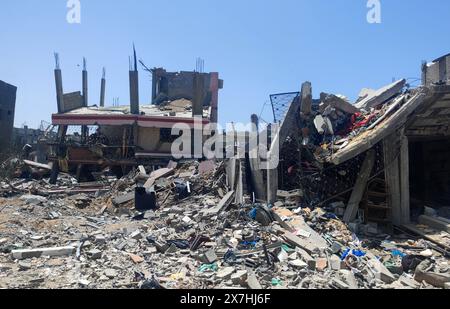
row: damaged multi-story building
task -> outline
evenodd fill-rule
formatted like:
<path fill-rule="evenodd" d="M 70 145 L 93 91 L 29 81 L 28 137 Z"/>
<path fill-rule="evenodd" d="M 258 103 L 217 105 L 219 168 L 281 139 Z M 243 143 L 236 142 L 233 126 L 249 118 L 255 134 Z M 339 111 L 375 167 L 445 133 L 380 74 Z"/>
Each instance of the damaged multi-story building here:
<path fill-rule="evenodd" d="M 55 72 L 58 112 L 52 116 L 52 123 L 59 128 L 58 139 L 53 143 L 54 149 L 52 159 L 55 163 L 54 174 L 60 169 L 71 170 L 78 169 L 77 175 L 83 174 L 83 169 L 92 170 L 109 167 L 119 174 L 126 172 L 129 168 L 142 164 L 153 166 L 163 165 L 172 159 L 171 147 L 177 136 L 172 135 L 172 129 L 175 124 L 185 124 L 194 129 L 195 120 L 200 119 L 201 126 L 216 122 L 218 118 L 218 105 L 219 91 L 224 85 L 218 73 L 186 72 L 168 72 L 161 68 L 150 69 L 152 76 L 152 104 L 140 104 L 137 59 L 135 53 L 134 62 L 130 63 L 129 81 L 130 85 L 130 104 L 126 106 L 105 106 L 106 79 L 104 74 L 101 83 L 100 103 L 94 105 L 88 96 L 88 74 L 85 60 L 82 76 L 82 92 L 63 93 L 62 75 L 58 58 Z M 68 130 L 73 133 L 76 128 L 80 129 L 77 134 L 67 135 Z"/>
<path fill-rule="evenodd" d="M 0 139 L 0 152 L 4 152 L 8 150 L 11 144 L 13 135 L 14 121 L 17 88 L 14 86 L 2 81 L 0 81 Z"/>
<path fill-rule="evenodd" d="M 422 85 L 412 88 L 404 78 L 378 90 L 363 89 L 357 101 L 352 103 L 345 96 L 321 93 L 319 99 L 314 99 L 311 82 L 304 83 L 299 92 L 273 95 L 271 99 L 274 115 L 274 122 L 280 124 L 280 131 L 275 139 L 281 143 L 280 164 L 277 169 L 264 171 L 253 168 L 249 187 L 270 203 L 276 202 L 278 194 L 299 189 L 300 204 L 306 207 L 322 207 L 343 218 L 354 230 L 363 229 L 374 231 L 401 229 L 421 234 L 449 249 L 450 242 L 429 231 L 425 226 L 449 230 L 450 183 L 450 54 L 428 63 L 424 63 L 422 70 Z"/>

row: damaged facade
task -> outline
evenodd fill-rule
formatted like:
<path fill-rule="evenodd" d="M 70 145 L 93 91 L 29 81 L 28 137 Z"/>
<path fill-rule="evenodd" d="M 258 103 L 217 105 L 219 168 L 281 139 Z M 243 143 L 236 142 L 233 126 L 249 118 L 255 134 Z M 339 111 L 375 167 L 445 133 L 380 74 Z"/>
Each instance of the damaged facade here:
<path fill-rule="evenodd" d="M 110 166 L 125 172 L 128 168 L 142 164 L 164 165 L 172 159 L 171 147 L 177 136 L 172 136 L 172 129 L 175 124 L 180 124 L 188 125 L 193 131 L 196 116 L 200 121 L 200 127 L 216 122 L 218 118 L 218 103 L 219 91 L 223 86 L 223 81 L 219 79 L 219 73 L 179 72 L 167 72 L 161 68 L 152 69 L 152 104 L 140 105 L 139 94 L 137 62 L 135 55 L 129 71 L 130 91 L 130 106 L 104 107 L 104 102 L 99 106 L 89 104 L 88 98 L 87 75 L 86 65 L 83 71 L 83 91 L 64 95 L 62 85 L 62 77 L 58 58 L 55 73 L 59 113 L 52 116 L 52 124 L 59 127 L 59 135 L 54 148 L 53 158 L 54 162 L 65 162 L 66 169 L 78 169 Z M 74 137 L 67 136 L 67 130 L 76 127 L 81 127 L 81 133 L 72 141 Z M 102 81 L 101 101 L 105 96 L 105 75 Z"/>

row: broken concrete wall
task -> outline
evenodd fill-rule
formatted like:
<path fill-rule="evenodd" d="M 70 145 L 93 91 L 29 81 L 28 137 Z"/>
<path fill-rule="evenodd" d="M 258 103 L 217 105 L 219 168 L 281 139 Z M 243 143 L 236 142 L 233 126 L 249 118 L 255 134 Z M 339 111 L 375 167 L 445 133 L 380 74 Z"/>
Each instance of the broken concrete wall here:
<path fill-rule="evenodd" d="M 422 70 L 422 84 L 428 86 L 434 84 L 445 84 L 450 85 L 450 55 L 446 55 L 433 61 L 434 62 L 424 64 Z"/>
<path fill-rule="evenodd" d="M 202 80 L 203 89 L 201 97 L 202 105 L 205 106 L 213 106 L 217 107 L 218 90 L 223 88 L 223 81 L 218 78 L 218 73 L 208 73 L 188 72 L 184 71 L 180 72 L 168 72 L 161 68 L 159 69 L 154 69 L 153 74 L 152 104 L 159 104 L 165 101 L 173 101 L 179 99 L 185 99 L 192 100 L 195 98 L 194 87 L 194 79 L 197 74 Z"/>

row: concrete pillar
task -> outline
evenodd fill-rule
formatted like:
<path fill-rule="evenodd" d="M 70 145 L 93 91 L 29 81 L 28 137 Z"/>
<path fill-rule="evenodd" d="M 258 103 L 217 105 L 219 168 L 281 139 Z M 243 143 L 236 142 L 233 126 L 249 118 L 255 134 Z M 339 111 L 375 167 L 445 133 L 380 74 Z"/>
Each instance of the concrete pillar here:
<path fill-rule="evenodd" d="M 129 80 L 130 84 L 130 110 L 131 114 L 135 115 L 139 115 L 140 114 L 139 103 L 139 78 L 137 66 L 137 60 L 136 51 L 134 46 L 133 44 L 133 48 L 134 58 L 133 57 L 134 63 L 132 64 L 130 60 L 130 64 Z"/>
<path fill-rule="evenodd" d="M 259 120 L 257 115 L 251 115 L 252 127 L 252 132 L 250 132 L 249 151 L 249 160 L 250 164 L 251 174 L 252 183 L 256 199 L 261 200 L 266 200 L 266 190 L 264 182 L 263 172 L 260 167 L 259 146 L 259 133 L 258 124 Z"/>
<path fill-rule="evenodd" d="M 219 82 L 219 74 L 217 73 L 210 73 L 211 78 L 210 85 L 210 90 L 212 95 L 211 100 L 211 122 L 216 123 L 218 122 L 218 102 Z"/>
<path fill-rule="evenodd" d="M 193 117 L 198 116 L 203 116 L 203 109 L 204 87 L 204 80 L 202 74 L 198 73 L 194 73 L 193 92 L 193 103 L 192 101 L 193 106 L 192 109 L 193 113 Z"/>
<path fill-rule="evenodd" d="M 384 157 L 385 171 L 385 176 L 388 189 L 388 205 L 390 205 L 392 212 L 392 219 L 393 223 L 397 225 L 401 225 L 403 221 L 402 218 L 401 197 L 400 180 L 400 172 L 399 145 L 401 144 L 401 140 L 398 133 L 395 132 L 383 140 Z"/>
<path fill-rule="evenodd" d="M 130 89 L 130 110 L 131 114 L 135 115 L 139 115 L 140 110 L 139 109 L 139 84 L 138 79 L 139 81 L 138 75 L 138 71 L 136 70 L 134 71 L 130 71 L 129 73 Z"/>
<path fill-rule="evenodd" d="M 103 74 L 101 82 L 101 86 L 100 101 L 100 107 L 104 107 L 105 105 L 105 99 L 106 83 L 106 79 L 105 74 L 106 76 L 105 68 L 103 68 Z"/>
<path fill-rule="evenodd" d="M 306 82 L 302 84 L 301 91 L 301 113 L 306 116 L 310 115 L 312 111 L 312 86 L 310 82 Z"/>
<path fill-rule="evenodd" d="M 400 223 L 405 224 L 410 224 L 410 184 L 409 180 L 410 175 L 409 164 L 409 142 L 408 137 L 402 134 L 401 140 L 400 159 L 400 180 L 401 200 Z"/>
<path fill-rule="evenodd" d="M 82 81 L 82 91 L 83 95 L 84 105 L 86 108 L 88 105 L 88 74 L 86 64 L 86 60 L 87 59 L 83 58 L 83 62 Z"/>
<path fill-rule="evenodd" d="M 63 113 L 64 111 L 64 107 L 63 88 L 62 77 L 62 73 L 58 65 L 58 68 L 54 70 L 56 89 L 57 101 L 57 105 L 58 113 Z"/>
<path fill-rule="evenodd" d="M 155 104 L 155 100 L 157 93 L 157 85 L 159 77 L 158 78 L 157 70 L 153 70 L 152 75 L 152 96 L 151 103 L 154 104 Z"/>
<path fill-rule="evenodd" d="M 88 74 L 87 69 L 86 60 L 87 59 L 83 58 L 83 63 L 82 80 L 82 84 L 83 104 L 85 108 L 89 105 L 88 102 Z M 82 126 L 82 142 L 86 142 L 88 138 L 89 132 L 88 127 L 86 126 Z"/>

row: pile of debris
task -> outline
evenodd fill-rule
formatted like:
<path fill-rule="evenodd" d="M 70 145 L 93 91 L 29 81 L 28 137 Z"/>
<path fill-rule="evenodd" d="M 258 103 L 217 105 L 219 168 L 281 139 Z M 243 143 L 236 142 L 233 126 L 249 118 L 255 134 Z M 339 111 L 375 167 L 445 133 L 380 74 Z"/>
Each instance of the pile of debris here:
<path fill-rule="evenodd" d="M 331 156 L 348 147 L 352 140 L 363 138 L 364 133 L 374 129 L 391 116 L 397 111 L 414 95 L 414 91 L 421 91 L 419 90 L 404 90 L 406 86 L 406 80 L 401 80 L 378 90 L 366 89 L 362 90 L 357 101 L 353 105 L 345 96 L 321 93 L 319 100 L 312 100 L 312 95 L 309 99 L 302 98 L 302 114 L 304 145 L 311 144 L 316 144 L 315 155 L 318 160 L 324 162 L 329 160 Z M 304 86 L 311 88 L 310 83 Z M 305 93 L 312 93 L 310 89 Z"/>
<path fill-rule="evenodd" d="M 354 289 L 359 288 L 448 288 L 450 280 L 450 265 L 445 252 L 436 249 L 430 242 L 401 235 L 394 239 L 387 235 L 371 234 L 359 238 L 329 209 L 302 207 L 302 191 L 278 191 L 276 204 L 272 205 L 254 203 L 249 196 L 244 196 L 244 203 L 237 202 L 236 192 L 230 189 L 225 172 L 226 162 L 203 161 L 181 164 L 171 163 L 165 168 L 152 171 L 142 166 L 121 179 L 111 179 L 95 183 L 81 184 L 69 175 L 61 174 L 57 185 L 50 185 L 48 179 L 34 180 L 30 178 L 1 181 L 0 188 L 9 197 L 0 201 L 0 288 L 141 288 L 145 289 L 176 288 L 247 288 L 251 289 L 300 288 Z"/>

